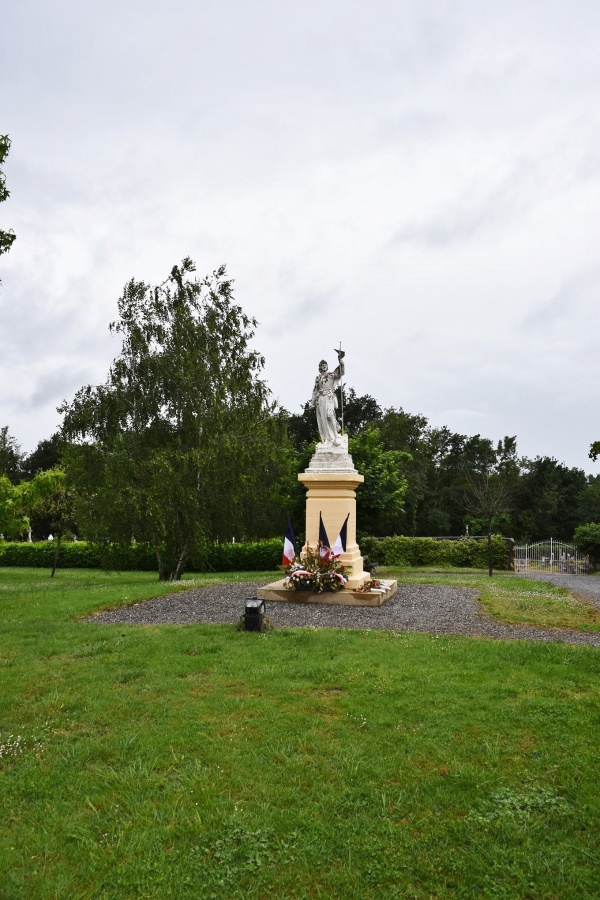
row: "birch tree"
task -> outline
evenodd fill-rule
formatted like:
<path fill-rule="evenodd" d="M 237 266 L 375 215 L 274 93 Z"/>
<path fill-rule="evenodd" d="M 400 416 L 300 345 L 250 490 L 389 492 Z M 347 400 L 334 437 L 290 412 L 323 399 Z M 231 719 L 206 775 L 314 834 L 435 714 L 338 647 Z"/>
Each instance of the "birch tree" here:
<path fill-rule="evenodd" d="M 285 460 L 285 436 L 261 373 L 265 359 L 250 345 L 257 323 L 233 301 L 233 285 L 223 266 L 201 281 L 194 276 L 195 265 L 188 257 L 158 287 L 133 280 L 126 285 L 118 304 L 119 317 L 109 328 L 122 337 L 122 350 L 111 366 L 105 385 L 82 387 L 70 404 L 64 403 L 58 410 L 64 413 L 63 434 L 72 444 L 65 453 L 67 468 L 80 497 L 78 520 L 91 538 L 129 543 L 132 536 L 153 544 L 160 580 L 181 578 L 190 550 L 198 550 L 217 535 L 256 534 L 265 525 Z"/>

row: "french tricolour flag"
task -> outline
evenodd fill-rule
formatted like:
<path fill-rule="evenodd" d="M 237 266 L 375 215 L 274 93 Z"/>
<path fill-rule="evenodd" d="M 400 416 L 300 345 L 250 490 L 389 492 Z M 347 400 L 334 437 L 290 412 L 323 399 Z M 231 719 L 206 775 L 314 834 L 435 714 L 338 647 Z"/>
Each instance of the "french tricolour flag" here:
<path fill-rule="evenodd" d="M 331 555 L 335 558 L 339 557 L 346 550 L 347 536 L 347 527 L 349 516 L 348 514 L 343 524 L 339 534 L 335 542 L 331 551 Z"/>
<path fill-rule="evenodd" d="M 291 564 L 293 560 L 298 554 L 298 549 L 290 518 L 288 519 L 284 539 L 284 543 L 282 559 L 282 565 L 287 566 Z"/>
<path fill-rule="evenodd" d="M 329 559 L 332 554 L 330 548 L 329 541 L 323 521 L 320 512 L 319 537 L 319 543 L 320 545 L 319 550 L 320 558 Z"/>

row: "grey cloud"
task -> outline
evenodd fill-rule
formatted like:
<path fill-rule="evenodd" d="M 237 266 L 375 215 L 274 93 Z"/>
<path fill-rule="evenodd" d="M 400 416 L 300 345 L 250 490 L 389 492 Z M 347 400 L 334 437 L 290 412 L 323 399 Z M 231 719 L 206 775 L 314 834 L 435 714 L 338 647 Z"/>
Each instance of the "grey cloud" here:
<path fill-rule="evenodd" d="M 0 357 L 14 366 L 30 367 L 39 365 L 44 358 L 58 355 L 73 357 L 106 357 L 116 341 L 108 334 L 108 317 L 100 332 L 90 327 L 90 317 L 85 305 L 74 303 L 69 290 L 69 303 L 56 300 L 45 304 L 37 292 L 31 290 L 21 293 L 16 289 L 13 295 L 15 302 L 10 304 L 6 303 L 0 313 Z M 7 296 L 13 286 L 12 279 L 6 279 L 1 291 Z M 76 291 L 75 296 L 85 298 L 85 291 L 82 285 L 80 291 Z"/>
<path fill-rule="evenodd" d="M 384 141 L 406 141 L 415 140 L 424 141 L 438 136 L 448 128 L 448 120 L 446 116 L 426 110 L 408 109 L 391 118 L 385 118 L 379 121 L 375 128 L 376 136 Z"/>
<path fill-rule="evenodd" d="M 565 280 L 556 294 L 546 301 L 539 304 L 525 314 L 522 319 L 522 325 L 525 330 L 533 330 L 547 332 L 559 328 L 563 329 L 562 334 L 566 341 L 572 341 L 574 336 L 580 348 L 584 348 L 590 338 L 593 342 L 594 351 L 597 355 L 597 312 L 600 299 L 600 267 L 594 266 Z"/>
<path fill-rule="evenodd" d="M 439 247 L 466 240 L 472 237 L 486 232 L 494 226 L 502 225 L 528 206 L 538 182 L 536 166 L 529 160 L 520 160 L 513 168 L 512 172 L 495 188 L 482 197 L 472 197 L 464 195 L 434 218 L 424 223 L 415 223 L 402 228 L 397 231 L 390 242 L 392 246 L 408 243 L 422 244 L 434 247 Z"/>
<path fill-rule="evenodd" d="M 336 298 L 337 290 L 329 290 L 331 291 L 320 293 L 312 293 L 299 301 L 295 309 L 295 314 L 299 317 L 313 317 L 321 315 L 329 309 L 330 309 Z"/>
<path fill-rule="evenodd" d="M 74 394 L 76 390 L 90 382 L 90 371 L 83 368 L 73 369 L 67 365 L 63 365 L 38 377 L 36 384 L 31 394 L 28 405 L 33 409 L 37 409 L 51 403 L 57 405 L 65 399 L 70 399 L 70 395 Z"/>
<path fill-rule="evenodd" d="M 426 415 L 459 430 L 468 415 L 484 416 L 497 437 L 516 432 L 529 453 L 586 454 L 590 413 L 600 402 L 597 374 L 597 251 L 593 239 L 600 220 L 598 134 L 594 118 L 598 100 L 600 6 L 577 0 L 508 0 L 504 3 L 335 0 L 288 5 L 277 0 L 127 0 L 107 0 L 102 6 L 66 0 L 30 0 L 3 11 L 4 128 L 14 139 L 6 170 L 12 195 L 0 214 L 18 232 L 0 292 L 0 383 L 13 385 L 21 411 L 12 430 L 30 448 L 56 425 L 55 404 L 86 382 L 101 382 L 118 348 L 107 333 L 122 286 L 132 276 L 154 284 L 188 251 L 204 273 L 224 260 L 239 289 L 237 299 L 262 321 L 255 343 L 267 358 L 270 386 L 289 409 L 306 399 L 317 360 L 341 340 L 348 343 L 348 383 L 382 402 Z M 561 405 L 561 422 L 556 425 L 557 383 L 574 399 Z M 544 299 L 541 284 L 564 287 Z"/>
<path fill-rule="evenodd" d="M 282 271 L 281 276 L 282 287 L 280 289 L 283 300 L 266 326 L 266 332 L 277 340 L 287 329 L 292 321 L 296 330 L 308 329 L 309 333 L 312 329 L 311 322 L 316 323 L 334 311 L 340 295 L 340 286 L 334 286 L 325 290 L 316 290 L 301 284 L 302 279 L 299 270 L 290 267 L 285 269 L 288 282 L 287 286 L 282 285 L 285 279 Z"/>
<path fill-rule="evenodd" d="M 596 150 L 590 150 L 584 154 L 575 172 L 576 177 L 583 181 L 591 181 L 600 177 L 600 151 Z"/>

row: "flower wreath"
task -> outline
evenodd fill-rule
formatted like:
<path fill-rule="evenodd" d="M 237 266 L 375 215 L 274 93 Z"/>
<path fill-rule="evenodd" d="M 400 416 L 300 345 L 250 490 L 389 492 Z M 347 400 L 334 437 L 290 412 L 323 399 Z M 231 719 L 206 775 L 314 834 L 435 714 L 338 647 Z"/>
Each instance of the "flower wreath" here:
<path fill-rule="evenodd" d="M 320 541 L 315 552 L 307 545 L 303 560 L 294 558 L 286 570 L 285 587 L 290 590 L 310 591 L 320 593 L 325 591 L 334 592 L 342 590 L 348 582 L 348 578 L 344 573 L 344 567 L 337 557 L 331 556 L 331 551 L 327 548 L 328 553 L 321 556 L 321 550 L 323 546 Z"/>

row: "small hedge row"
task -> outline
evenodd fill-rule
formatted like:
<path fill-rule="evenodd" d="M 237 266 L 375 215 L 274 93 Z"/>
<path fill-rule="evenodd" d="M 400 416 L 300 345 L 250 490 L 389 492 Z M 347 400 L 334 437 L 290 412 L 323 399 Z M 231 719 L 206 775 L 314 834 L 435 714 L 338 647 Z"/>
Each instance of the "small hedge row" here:
<path fill-rule="evenodd" d="M 373 562 L 386 566 L 445 566 L 481 568 L 488 568 L 488 551 L 487 540 L 476 540 L 467 538 L 458 540 L 440 540 L 429 538 L 395 536 L 381 539 L 366 537 L 360 541 L 361 552 Z M 500 535 L 492 535 L 493 568 L 501 569 L 509 569 L 509 557 L 505 538 Z"/>
<path fill-rule="evenodd" d="M 272 538 L 255 542 L 241 543 L 220 543 L 209 548 L 206 559 L 210 570 L 219 572 L 238 571 L 264 571 L 273 570 L 281 565 L 283 546 L 283 538 Z M 195 570 L 193 557 L 191 557 L 187 568 L 191 571 Z M 200 567 L 196 565 L 196 570 L 201 571 Z M 207 568 L 206 562 L 203 568 Z"/>
<path fill-rule="evenodd" d="M 360 543 L 362 553 L 381 565 L 394 566 L 449 566 L 487 568 L 487 542 L 468 539 L 453 541 L 428 538 L 390 537 L 380 539 L 365 537 Z M 200 554 L 190 554 L 186 566 L 187 571 L 264 571 L 273 570 L 280 566 L 283 542 L 279 537 L 255 542 L 210 545 Z M 109 568 L 125 571 L 153 571 L 157 569 L 156 555 L 149 545 L 140 543 L 125 547 L 114 546 L 104 547 L 82 542 L 62 542 L 58 562 L 60 568 Z M 56 547 L 54 542 L 0 542 L 0 566 L 17 566 L 47 568 L 52 566 Z M 494 569 L 508 569 L 508 555 L 505 539 L 498 534 L 492 537 Z"/>
<path fill-rule="evenodd" d="M 100 568 L 109 566 L 116 569 L 127 570 L 144 570 L 151 571 L 157 569 L 156 555 L 147 544 L 135 544 L 125 548 L 114 546 L 105 547 L 85 542 L 61 542 L 58 564 L 59 568 Z M 16 566 L 45 568 L 53 565 L 56 548 L 56 541 L 0 543 L 0 566 Z"/>
<path fill-rule="evenodd" d="M 257 542 L 209 545 L 202 554 L 190 554 L 186 564 L 187 571 L 250 571 L 273 570 L 281 563 L 283 541 L 279 537 Z M 80 541 L 61 543 L 58 564 L 59 568 L 108 568 L 124 571 L 157 571 L 157 556 L 149 544 L 139 543 L 124 547 L 113 545 L 105 547 Z M 56 547 L 56 542 L 45 541 L 32 543 L 20 542 L 0 542 L 0 566 L 52 568 Z"/>

